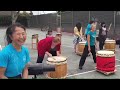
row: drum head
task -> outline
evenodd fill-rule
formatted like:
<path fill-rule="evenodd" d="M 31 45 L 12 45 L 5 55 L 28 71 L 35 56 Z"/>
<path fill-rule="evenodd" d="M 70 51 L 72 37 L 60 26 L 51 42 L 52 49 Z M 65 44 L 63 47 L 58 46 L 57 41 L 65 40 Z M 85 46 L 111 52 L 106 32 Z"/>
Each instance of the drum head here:
<path fill-rule="evenodd" d="M 66 61 L 67 57 L 63 56 L 55 56 L 51 57 L 48 57 L 47 61 L 49 62 L 58 63 L 58 62 L 62 62 Z"/>
<path fill-rule="evenodd" d="M 105 42 L 110 43 L 115 43 L 115 40 L 105 40 Z"/>
<path fill-rule="evenodd" d="M 79 42 L 79 44 L 85 44 L 87 42 Z"/>
<path fill-rule="evenodd" d="M 115 56 L 114 52 L 113 51 L 101 50 L 99 51 L 97 51 L 97 56 L 106 57 L 111 57 Z"/>

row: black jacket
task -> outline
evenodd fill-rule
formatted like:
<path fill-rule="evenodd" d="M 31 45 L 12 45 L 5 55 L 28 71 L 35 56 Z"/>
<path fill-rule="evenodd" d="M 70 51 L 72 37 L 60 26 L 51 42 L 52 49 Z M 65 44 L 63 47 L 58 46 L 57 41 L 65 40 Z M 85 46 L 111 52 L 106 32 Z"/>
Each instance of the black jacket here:
<path fill-rule="evenodd" d="M 103 30 L 101 26 L 99 30 L 99 35 L 97 36 L 101 37 L 102 36 L 102 32 Z M 106 30 L 106 35 L 107 37 L 108 30 Z"/>

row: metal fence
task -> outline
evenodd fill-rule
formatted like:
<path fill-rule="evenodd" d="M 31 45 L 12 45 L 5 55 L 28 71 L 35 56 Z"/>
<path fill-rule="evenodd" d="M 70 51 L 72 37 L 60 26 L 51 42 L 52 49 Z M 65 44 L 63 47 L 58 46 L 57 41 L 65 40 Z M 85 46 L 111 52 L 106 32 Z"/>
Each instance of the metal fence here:
<path fill-rule="evenodd" d="M 63 31 L 68 32 L 73 32 L 73 29 L 75 25 L 77 22 L 81 22 L 83 29 L 83 33 L 89 21 L 93 19 L 97 19 L 98 20 L 98 24 L 99 23 L 104 21 L 109 28 L 109 25 L 112 23 L 111 31 L 108 34 L 109 38 L 110 36 L 112 37 L 117 35 L 115 34 L 120 34 L 120 29 L 119 31 L 120 25 L 120 12 L 118 11 L 63 11 L 65 12 L 61 12 L 60 15 L 57 15 L 57 13 L 53 14 L 47 14 L 34 16 L 30 17 L 29 21 L 28 22 L 28 26 L 31 27 L 37 27 L 42 28 L 49 27 L 53 29 L 55 29 L 57 27 L 62 27 Z M 99 29 L 99 26 L 97 26 L 97 29 Z"/>
<path fill-rule="evenodd" d="M 28 21 L 28 26 L 30 27 L 41 28 L 39 29 L 44 30 L 45 29 L 46 30 L 50 28 L 52 29 L 56 28 L 58 23 L 57 22 L 57 14 L 45 14 L 43 15 L 39 15 L 31 16 Z"/>
<path fill-rule="evenodd" d="M 71 32 L 73 32 L 73 29 L 75 25 L 77 22 L 81 22 L 83 29 L 84 30 L 87 25 L 87 24 L 89 20 L 89 12 L 87 11 L 65 11 L 67 12 L 62 12 L 61 15 L 61 25 L 64 31 Z"/>

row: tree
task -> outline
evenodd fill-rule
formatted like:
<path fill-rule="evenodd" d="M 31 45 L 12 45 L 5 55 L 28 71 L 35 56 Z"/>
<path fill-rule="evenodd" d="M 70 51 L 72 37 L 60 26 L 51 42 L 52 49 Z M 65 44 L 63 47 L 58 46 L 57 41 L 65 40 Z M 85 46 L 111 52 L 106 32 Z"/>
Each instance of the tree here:
<path fill-rule="evenodd" d="M 19 13 L 18 17 L 19 16 L 23 16 L 26 17 L 31 16 L 31 13 L 29 13 L 25 11 L 22 12 L 24 13 Z"/>
<path fill-rule="evenodd" d="M 60 15 L 61 13 L 61 11 L 57 11 L 57 14 Z"/>
<path fill-rule="evenodd" d="M 24 10 L 22 14 L 20 14 L 20 11 L 11 11 L 12 20 L 12 24 L 14 24 L 16 21 L 19 15 L 24 16 L 28 17 L 26 16 L 32 16 L 33 14 L 33 12 L 31 10 L 30 13 L 28 13 L 25 11 Z"/>
<path fill-rule="evenodd" d="M 33 15 L 33 12 L 31 10 L 29 14 L 32 15 Z"/>
<path fill-rule="evenodd" d="M 20 12 L 21 11 L 11 11 L 12 20 L 12 24 L 14 24 L 16 21 Z"/>

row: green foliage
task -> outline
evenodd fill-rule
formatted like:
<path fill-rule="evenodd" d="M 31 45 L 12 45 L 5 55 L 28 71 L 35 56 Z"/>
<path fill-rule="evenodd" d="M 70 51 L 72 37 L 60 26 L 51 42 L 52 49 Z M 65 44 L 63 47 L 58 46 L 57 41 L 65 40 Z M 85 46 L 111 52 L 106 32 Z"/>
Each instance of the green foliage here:
<path fill-rule="evenodd" d="M 18 22 L 24 25 L 24 26 L 28 26 L 28 25 L 27 21 L 29 16 L 21 16 L 19 15 L 16 21 L 17 22 Z"/>
<path fill-rule="evenodd" d="M 12 17 L 10 16 L 0 16 L 0 26 L 8 26 L 12 24 Z M 26 16 L 22 15 L 24 16 L 19 15 L 16 21 L 17 22 L 18 22 L 26 26 L 28 25 L 27 22 L 27 21 L 29 17 L 30 16 L 24 15 Z"/>
<path fill-rule="evenodd" d="M 11 18 L 12 20 L 11 16 L 0 16 L 0 26 L 7 26 L 11 24 L 12 23 Z"/>
<path fill-rule="evenodd" d="M 20 16 L 28 17 L 32 15 L 31 14 L 26 12 L 27 11 L 23 11 L 23 13 L 19 13 L 19 17 Z"/>

